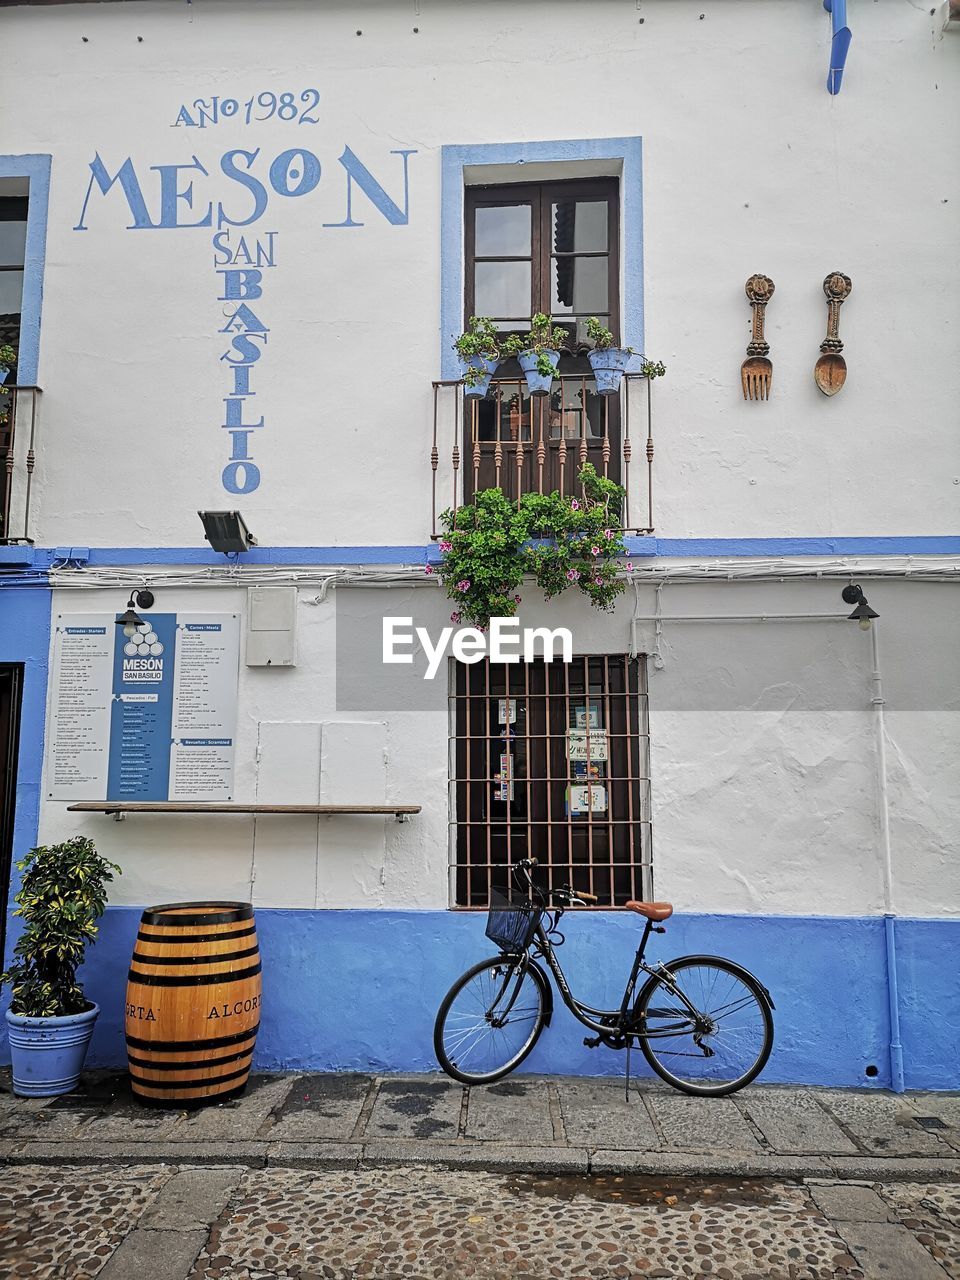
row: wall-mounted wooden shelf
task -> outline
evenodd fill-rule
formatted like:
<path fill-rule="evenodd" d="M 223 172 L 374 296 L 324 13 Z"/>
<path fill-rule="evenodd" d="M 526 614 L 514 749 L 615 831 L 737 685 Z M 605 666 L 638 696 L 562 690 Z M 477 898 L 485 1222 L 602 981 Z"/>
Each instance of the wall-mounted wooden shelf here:
<path fill-rule="evenodd" d="M 86 801 L 68 805 L 68 812 L 99 812 L 113 816 L 118 821 L 122 821 L 127 813 L 163 813 L 196 814 L 201 813 L 339 816 L 348 815 L 393 815 L 398 822 L 403 822 L 407 816 L 421 813 L 420 805 L 374 805 L 370 806 L 305 804 L 282 804 L 198 803 L 176 802 L 116 802 Z"/>

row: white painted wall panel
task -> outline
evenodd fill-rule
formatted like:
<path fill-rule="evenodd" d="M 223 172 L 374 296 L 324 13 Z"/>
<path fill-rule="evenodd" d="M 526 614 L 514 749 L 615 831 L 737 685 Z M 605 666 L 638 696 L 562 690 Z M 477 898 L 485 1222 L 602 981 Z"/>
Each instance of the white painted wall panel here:
<path fill-rule="evenodd" d="M 879 809 L 869 636 L 848 622 L 672 624 L 671 615 L 847 614 L 837 581 L 669 586 L 663 589 L 662 668 L 649 661 L 655 891 L 685 910 L 854 916 L 881 910 Z M 192 816 L 131 817 L 119 824 L 103 816 L 69 814 L 62 803 L 42 804 L 40 838 L 44 843 L 82 831 L 125 868 L 112 900 L 133 903 L 250 895 L 261 905 L 435 909 L 447 906 L 448 770 L 446 685 L 431 690 L 423 707 L 369 713 L 338 709 L 334 684 L 336 615 L 350 589 L 341 588 L 319 607 L 308 603 L 317 593 L 307 586 L 299 591 L 302 663 L 296 670 L 240 669 L 235 793 L 240 801 L 283 796 L 295 801 L 316 793 L 319 724 L 330 769 L 324 798 L 420 804 L 423 812 L 405 823 L 366 817 L 307 819 Z M 872 582 L 867 595 L 879 613 L 896 907 L 903 914 L 942 916 L 960 912 L 960 705 L 953 656 L 960 613 L 952 585 Z M 646 586 L 628 594 L 610 616 L 565 599 L 546 606 L 528 588 L 520 614 L 524 625 L 569 625 L 577 652 L 626 652 L 632 615 L 654 613 L 655 592 Z M 156 586 L 159 608 L 183 611 L 243 611 L 242 588 L 177 588 Z M 61 588 L 54 592 L 54 611 L 94 612 L 114 610 L 120 592 Z M 360 589 L 352 609 L 369 621 L 394 593 Z M 425 587 L 422 609 L 441 618 L 449 607 L 440 593 Z"/>
<path fill-rule="evenodd" d="M 955 35 L 942 36 L 927 7 L 886 0 L 850 9 L 854 38 L 840 96 L 826 94 L 830 22 L 821 5 L 793 0 L 728 0 L 711 10 L 680 0 L 569 2 L 433 3 L 418 16 L 401 3 L 255 5 L 236 0 L 178 5 L 148 0 L 135 6 L 22 6 L 0 14 L 4 61 L 0 105 L 8 151 L 53 154 L 41 349 L 42 439 L 34 483 L 35 536 L 43 545 L 201 545 L 197 507 L 238 506 L 264 545 L 422 544 L 428 531 L 430 380 L 439 370 L 441 146 L 579 137 L 643 136 L 645 348 L 669 367 L 656 392 L 656 526 L 664 537 L 934 534 L 955 530 L 960 444 L 955 428 L 960 376 L 955 354 L 960 301 L 952 242 L 960 182 L 943 127 L 960 109 Z M 210 227 L 136 231 L 119 187 L 92 196 L 85 231 L 76 231 L 96 151 L 113 172 L 129 156 L 156 217 L 159 175 L 151 166 L 202 162 L 184 222 L 221 200 L 233 219 L 248 217 L 250 193 L 222 173 L 221 157 L 245 148 L 261 180 L 278 153 L 306 145 L 323 165 L 317 190 L 298 199 L 274 196 L 249 235 L 276 231 L 276 266 L 265 273 L 262 309 L 271 334 L 255 377 L 261 487 L 241 500 L 223 494 L 224 324 Z M 316 126 L 232 118 L 204 129 L 172 128 L 182 102 L 317 86 L 322 97 Z M 775 371 L 770 403 L 743 403 L 738 373 L 749 331 L 743 281 L 760 269 L 778 286 L 766 318 Z M 826 400 L 811 377 L 827 315 L 820 282 L 834 268 L 850 274 L 855 288 L 841 315 L 850 377 L 840 396 Z M 345 220 L 345 175 L 339 159 L 348 144 L 396 200 L 403 200 L 400 149 L 409 149 L 410 224 L 391 227 L 361 192 L 354 200 L 355 227 L 327 226 Z"/>

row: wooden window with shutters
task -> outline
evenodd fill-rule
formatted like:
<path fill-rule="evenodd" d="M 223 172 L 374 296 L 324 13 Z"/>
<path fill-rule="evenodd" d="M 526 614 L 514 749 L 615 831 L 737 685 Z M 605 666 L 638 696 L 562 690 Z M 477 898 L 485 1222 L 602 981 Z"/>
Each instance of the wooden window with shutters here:
<path fill-rule="evenodd" d="M 537 856 L 541 869 L 537 882 L 544 886 L 571 883 L 598 895 L 601 905 L 612 906 L 652 895 L 649 775 L 649 739 L 645 659 L 614 655 L 575 656 L 571 663 L 454 663 L 451 684 L 452 849 L 456 852 L 451 875 L 455 906 L 487 906 L 491 889 L 507 886 L 510 866 L 522 857 Z"/>
<path fill-rule="evenodd" d="M 529 396 L 516 359 L 501 365 L 493 395 L 478 402 L 464 421 L 464 457 L 472 457 L 475 431 L 482 450 L 478 489 L 493 487 L 498 473 L 503 491 L 516 498 L 518 469 L 510 465 L 510 453 L 520 441 L 528 453 L 542 426 L 547 452 L 544 491 L 571 491 L 570 479 L 561 474 L 568 454 L 572 465 L 583 457 L 616 481 L 620 478 L 620 418 L 618 397 L 598 397 L 586 353 L 586 320 L 596 315 L 619 342 L 619 179 L 600 179 L 520 185 L 470 186 L 465 191 L 465 325 L 474 314 L 489 317 L 503 334 L 527 330 L 533 313 L 543 312 L 569 335 L 553 390 L 545 403 Z M 537 491 L 533 466 L 519 469 L 520 491 Z M 469 466 L 464 474 L 465 502 L 473 496 L 474 478 Z M 496 472 L 494 454 L 506 455 L 504 466 Z"/>

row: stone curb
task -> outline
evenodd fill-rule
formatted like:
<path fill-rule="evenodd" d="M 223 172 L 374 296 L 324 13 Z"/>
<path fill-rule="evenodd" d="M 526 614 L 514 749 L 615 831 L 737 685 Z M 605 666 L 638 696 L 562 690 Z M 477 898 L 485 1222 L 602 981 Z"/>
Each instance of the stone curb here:
<path fill-rule="evenodd" d="M 589 1153 L 585 1148 L 567 1147 L 520 1147 L 515 1144 L 475 1143 L 464 1142 L 449 1144 L 397 1140 L 393 1141 L 370 1142 L 364 1145 L 361 1168 L 373 1168 L 386 1165 L 440 1165 L 450 1168 L 497 1172 L 563 1173 L 587 1174 L 589 1170 Z"/>
<path fill-rule="evenodd" d="M 6 1155 L 2 1162 L 9 1164 L 156 1164 L 193 1166 L 208 1165 L 242 1165 L 253 1168 L 266 1166 L 268 1144 L 264 1142 L 199 1143 L 191 1149 L 184 1144 L 132 1142 L 69 1143 L 27 1142 L 14 1153 Z"/>
<path fill-rule="evenodd" d="M 713 1177 L 781 1177 L 792 1178 L 829 1176 L 833 1171 L 830 1163 L 825 1157 L 727 1152 L 696 1155 L 680 1152 L 656 1152 L 609 1150 L 597 1150 L 591 1154 L 589 1170 L 595 1174 L 653 1174 L 690 1178 Z"/>
<path fill-rule="evenodd" d="M 682 1152 L 635 1151 L 471 1142 L 445 1143 L 396 1139 L 361 1143 L 317 1142 L 205 1142 L 189 1150 L 184 1143 L 118 1142 L 29 1142 L 0 1145 L 0 1164 L 93 1164 L 238 1165 L 250 1168 L 278 1167 L 324 1169 L 366 1169 L 396 1165 L 431 1166 L 482 1171 L 581 1174 L 633 1174 L 691 1178 L 743 1177 L 801 1179 L 833 1179 L 868 1182 L 921 1181 L 960 1181 L 960 1161 L 938 1157 L 801 1156 L 727 1151 L 698 1155 Z"/>
<path fill-rule="evenodd" d="M 331 1142 L 298 1142 L 287 1140 L 267 1144 L 267 1164 L 272 1167 L 327 1169 L 358 1169 L 361 1162 L 362 1146 L 358 1144 Z"/>

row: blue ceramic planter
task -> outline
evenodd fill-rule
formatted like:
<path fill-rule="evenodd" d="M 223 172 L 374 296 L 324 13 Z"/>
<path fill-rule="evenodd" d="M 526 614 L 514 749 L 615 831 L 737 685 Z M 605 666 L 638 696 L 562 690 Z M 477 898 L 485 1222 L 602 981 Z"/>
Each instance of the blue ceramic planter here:
<path fill-rule="evenodd" d="M 461 361 L 461 369 L 464 374 L 468 368 L 483 369 L 484 377 L 479 381 L 472 384 L 464 383 L 464 396 L 471 398 L 481 398 L 487 394 L 492 377 L 499 365 L 499 361 L 482 355 L 470 356 L 466 361 Z"/>
<path fill-rule="evenodd" d="M 612 395 L 618 391 L 623 373 L 628 369 L 631 353 L 625 349 L 617 348 L 608 348 L 603 350 L 591 350 L 588 355 L 595 377 L 597 393 L 601 395 Z"/>
<path fill-rule="evenodd" d="M 539 373 L 537 366 L 538 357 L 536 352 L 526 351 L 520 353 L 518 359 L 525 376 L 528 389 L 531 395 L 546 395 L 550 392 L 554 375 L 560 359 L 560 351 L 546 350 L 542 353 L 549 358 L 554 371 L 549 375 L 543 375 Z"/>
<path fill-rule="evenodd" d="M 9 373 L 9 368 L 4 366 L 0 365 L 0 386 L 4 383 Z"/>
<path fill-rule="evenodd" d="M 95 1003 L 91 1008 L 81 1013 L 57 1017 L 29 1017 L 7 1011 L 6 1016 L 12 1061 L 14 1094 L 24 1097 L 48 1097 L 67 1093 L 77 1087 L 99 1008 Z"/>

